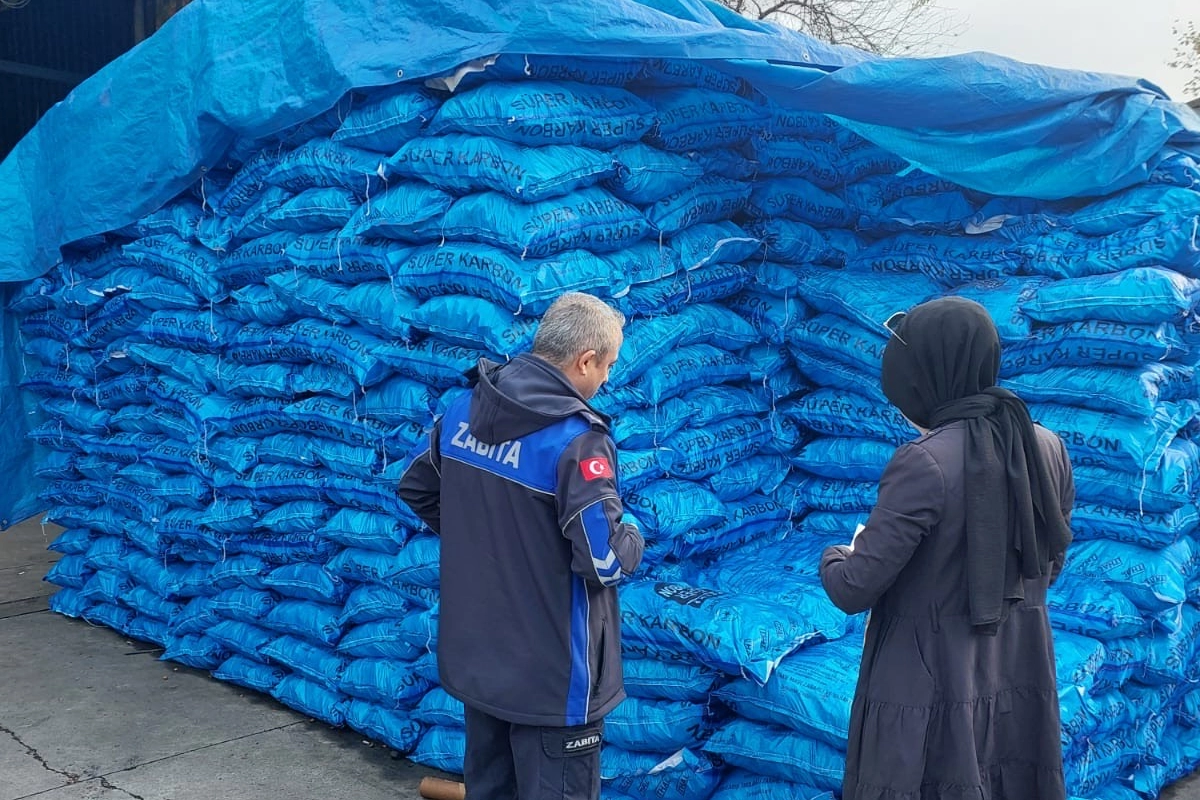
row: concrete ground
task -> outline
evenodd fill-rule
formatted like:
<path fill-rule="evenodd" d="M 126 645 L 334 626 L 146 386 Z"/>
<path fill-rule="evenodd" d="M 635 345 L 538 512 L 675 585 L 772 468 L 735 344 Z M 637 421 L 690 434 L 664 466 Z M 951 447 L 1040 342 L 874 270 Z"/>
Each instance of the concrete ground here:
<path fill-rule="evenodd" d="M 56 533 L 30 521 L 0 533 L 0 800 L 274 800 L 325 800 L 352 797 L 356 800 L 416 800 L 420 778 L 435 773 L 394 755 L 387 747 L 373 746 L 351 729 L 338 730 L 294 712 L 267 696 L 210 678 L 206 673 L 159 660 L 160 649 L 130 640 L 115 631 L 49 612 L 46 599 L 56 588 L 41 580 L 58 556 L 45 549 Z"/>
<path fill-rule="evenodd" d="M 115 631 L 51 613 L 46 604 L 55 587 L 41 580 L 58 556 L 44 549 L 57 533 L 30 520 L 0 534 L 0 800 L 275 800 L 326 800 L 350 797 L 360 800 L 416 800 L 421 777 L 440 774 L 399 758 L 386 747 L 373 746 L 355 731 L 335 729 L 290 710 L 270 697 L 210 678 L 206 673 L 158 660 L 159 649 L 127 639 Z M 1199 773 L 1167 789 L 1162 800 L 1200 800 Z"/>

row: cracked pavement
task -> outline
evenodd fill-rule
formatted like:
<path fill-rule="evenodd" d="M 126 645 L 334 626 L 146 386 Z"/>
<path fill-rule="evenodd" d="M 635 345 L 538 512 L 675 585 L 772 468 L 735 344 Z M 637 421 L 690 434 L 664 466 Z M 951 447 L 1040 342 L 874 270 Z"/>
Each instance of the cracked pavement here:
<path fill-rule="evenodd" d="M 0 800 L 303 800 L 353 797 L 357 800 L 416 800 L 420 777 L 437 773 L 415 765 L 348 729 L 338 730 L 286 708 L 268 696 L 212 679 L 204 672 L 158 660 L 161 650 L 108 629 L 50 613 L 46 601 L 55 588 L 41 580 L 58 556 L 44 549 L 59 531 L 32 520 L 0 533 Z"/>

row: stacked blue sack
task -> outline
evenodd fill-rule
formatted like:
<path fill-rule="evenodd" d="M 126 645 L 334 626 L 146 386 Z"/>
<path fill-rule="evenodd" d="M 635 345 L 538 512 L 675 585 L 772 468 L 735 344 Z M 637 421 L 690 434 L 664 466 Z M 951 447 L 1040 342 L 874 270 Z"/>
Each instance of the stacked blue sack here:
<path fill-rule="evenodd" d="M 628 316 L 622 357 L 596 405 L 613 416 L 623 499 L 648 540 L 644 570 L 621 588 L 627 700 L 609 716 L 601 768 L 607 799 L 832 798 L 839 791 L 863 620 L 844 616 L 825 597 L 815 571 L 823 547 L 846 541 L 871 508 L 882 467 L 914 430 L 883 398 L 877 377 L 890 314 L 951 291 L 985 303 L 1005 340 L 1004 379 L 1067 444 L 1077 469 L 1076 543 L 1052 597 L 1069 787 L 1082 799 L 1150 795 L 1200 762 L 1200 693 L 1191 690 L 1200 620 L 1196 525 L 1196 306 L 1200 260 L 1183 224 L 1200 216 L 1200 202 L 1177 158 L 1143 185 L 1092 203 L 1045 203 L 983 196 L 919 171 L 825 117 L 774 106 L 745 81 L 705 62 L 504 56 L 437 80 L 352 91 L 327 113 L 265 140 L 234 142 L 220 168 L 138 223 L 76 244 L 56 270 L 17 291 L 9 310 L 21 317 L 27 389 L 42 399 L 46 519 L 62 526 L 52 608 L 163 646 L 165 657 L 262 692 L 333 725 L 347 725 L 432 767 L 462 771 L 463 707 L 437 686 L 438 543 L 394 494 L 407 455 L 480 355 L 502 360 L 530 348 L 538 316 L 561 291 L 589 291 Z"/>

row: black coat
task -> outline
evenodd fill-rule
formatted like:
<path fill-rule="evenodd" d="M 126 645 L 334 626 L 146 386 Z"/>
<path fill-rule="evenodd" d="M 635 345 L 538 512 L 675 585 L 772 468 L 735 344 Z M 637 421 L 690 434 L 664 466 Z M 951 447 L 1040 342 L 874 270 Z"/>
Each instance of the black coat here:
<path fill-rule="evenodd" d="M 964 499 L 964 423 L 955 421 L 897 449 L 881 480 L 877 504 L 853 547 L 831 547 L 824 552 L 820 570 L 823 584 L 832 601 L 849 614 L 871 609 L 852 713 L 843 797 L 852 800 L 1063 800 L 1065 793 L 1052 636 L 1045 600 L 1051 576 L 1025 581 L 1025 600 L 1012 604 L 996 635 L 980 635 L 970 624 L 966 578 Z M 1074 484 L 1064 445 L 1052 432 L 1036 427 L 1065 516 L 1074 503 Z M 1053 575 L 1065 554 L 1056 554 Z"/>

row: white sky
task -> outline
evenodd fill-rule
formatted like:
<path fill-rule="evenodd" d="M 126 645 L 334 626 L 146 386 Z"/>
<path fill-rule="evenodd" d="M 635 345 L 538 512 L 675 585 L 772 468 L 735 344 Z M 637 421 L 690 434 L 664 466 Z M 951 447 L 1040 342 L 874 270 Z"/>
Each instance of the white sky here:
<path fill-rule="evenodd" d="M 1182 89 L 1189 75 L 1165 66 L 1172 56 L 1175 39 L 1171 28 L 1176 20 L 1190 20 L 1200 23 L 1200 0 L 932 0 L 951 29 L 962 31 L 954 38 L 947 37 L 931 55 L 945 55 L 982 50 L 1028 62 L 1066 68 L 1133 76 L 1150 80 L 1176 100 L 1188 100 Z"/>

